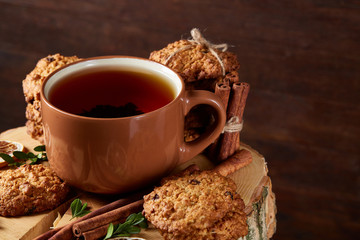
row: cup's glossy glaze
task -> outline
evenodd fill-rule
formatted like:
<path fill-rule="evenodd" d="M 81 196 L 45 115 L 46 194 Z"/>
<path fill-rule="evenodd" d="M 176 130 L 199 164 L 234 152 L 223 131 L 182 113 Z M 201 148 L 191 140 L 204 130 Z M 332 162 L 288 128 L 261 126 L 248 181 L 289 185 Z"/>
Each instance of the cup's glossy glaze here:
<path fill-rule="evenodd" d="M 134 190 L 152 183 L 171 171 L 176 166 L 192 158 L 203 150 L 218 137 L 224 126 L 226 117 L 224 108 L 219 98 L 213 93 L 206 91 L 195 91 L 187 92 L 180 76 L 164 65 L 145 59 L 122 56 L 107 56 L 87 59 L 68 65 L 51 74 L 44 82 L 41 91 L 42 114 L 44 127 L 45 143 L 50 164 L 58 176 L 72 185 L 84 190 L 97 193 L 120 193 Z M 48 100 L 48 94 L 54 83 L 69 75 L 85 69 L 96 68 L 105 68 L 110 65 L 125 69 L 130 68 L 139 71 L 146 71 L 158 74 L 171 83 L 177 96 L 168 104 L 154 111 L 142 115 L 120 118 L 97 118 L 83 117 L 65 112 L 52 105 Z M 214 126 L 210 129 L 197 140 L 191 143 L 184 143 L 184 118 L 191 108 L 199 104 L 207 104 L 213 107 L 217 113 Z"/>

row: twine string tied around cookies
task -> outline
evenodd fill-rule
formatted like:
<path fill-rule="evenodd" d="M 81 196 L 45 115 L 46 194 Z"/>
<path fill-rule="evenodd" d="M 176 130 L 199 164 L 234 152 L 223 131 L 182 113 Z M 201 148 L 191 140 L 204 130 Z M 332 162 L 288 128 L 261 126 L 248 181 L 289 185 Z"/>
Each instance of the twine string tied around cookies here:
<path fill-rule="evenodd" d="M 191 48 L 195 45 L 201 45 L 207 48 L 211 53 L 218 61 L 221 67 L 222 71 L 222 75 L 225 76 L 226 72 L 224 64 L 219 56 L 215 50 L 216 49 L 220 50 L 220 51 L 224 52 L 228 49 L 228 45 L 226 43 L 220 44 L 213 44 L 208 41 L 205 39 L 197 28 L 192 28 L 191 33 L 192 39 L 188 41 L 193 45 L 188 45 L 181 48 L 180 48 L 174 52 L 166 59 L 165 64 L 166 65 L 171 58 L 179 52 L 184 51 Z"/>
<path fill-rule="evenodd" d="M 230 133 L 239 132 L 242 130 L 243 126 L 243 120 L 241 123 L 238 116 L 233 116 L 227 121 L 223 129 L 222 133 L 226 132 Z"/>
<path fill-rule="evenodd" d="M 195 28 L 191 30 L 191 35 L 193 39 L 188 41 L 193 43 L 205 46 L 210 50 L 212 50 L 217 49 L 223 51 L 221 52 L 225 52 L 228 48 L 228 44 L 224 43 L 220 44 L 213 44 L 206 40 L 202 35 L 199 30 L 200 29 Z M 212 53 L 217 56 L 217 53 Z"/>

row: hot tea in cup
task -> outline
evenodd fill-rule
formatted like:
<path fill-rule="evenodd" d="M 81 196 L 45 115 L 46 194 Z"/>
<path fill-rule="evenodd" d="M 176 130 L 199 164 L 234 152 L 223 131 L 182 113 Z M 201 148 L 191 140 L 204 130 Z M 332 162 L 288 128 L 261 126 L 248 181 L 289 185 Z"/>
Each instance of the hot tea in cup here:
<path fill-rule="evenodd" d="M 164 106 L 172 101 L 175 96 L 175 91 L 169 82 L 165 81 L 162 77 L 152 73 L 138 72 L 135 70 L 119 70 L 115 68 L 109 68 L 107 69 L 88 71 L 64 78 L 62 81 L 56 83 L 49 92 L 49 100 L 54 106 L 67 112 L 83 116 L 100 118 L 123 117 L 137 115 L 153 111 Z"/>

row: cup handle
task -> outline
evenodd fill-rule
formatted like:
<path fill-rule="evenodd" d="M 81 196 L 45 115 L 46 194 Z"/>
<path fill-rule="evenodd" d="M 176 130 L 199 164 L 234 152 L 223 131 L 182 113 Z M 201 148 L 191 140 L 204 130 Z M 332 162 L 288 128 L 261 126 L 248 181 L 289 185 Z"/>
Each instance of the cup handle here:
<path fill-rule="evenodd" d="M 185 106 L 184 109 L 184 117 L 191 109 L 191 108 L 197 105 L 202 104 L 210 105 L 211 107 L 215 109 L 216 114 L 215 119 L 215 123 L 204 133 L 200 137 L 193 141 L 188 143 L 184 142 L 180 149 L 180 160 L 179 164 L 183 163 L 191 159 L 200 153 L 209 145 L 215 141 L 219 136 L 223 130 L 226 120 L 226 112 L 223 104 L 218 96 L 213 93 L 209 91 L 201 90 L 193 90 L 189 91 L 186 91 L 183 100 Z"/>

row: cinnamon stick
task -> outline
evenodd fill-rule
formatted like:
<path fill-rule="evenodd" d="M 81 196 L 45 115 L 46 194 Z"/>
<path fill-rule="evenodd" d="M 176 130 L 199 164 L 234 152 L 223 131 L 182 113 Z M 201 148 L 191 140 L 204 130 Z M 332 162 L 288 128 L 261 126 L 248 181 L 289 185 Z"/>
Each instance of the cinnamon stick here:
<path fill-rule="evenodd" d="M 224 106 L 225 110 L 227 109 L 230 95 L 231 89 L 231 87 L 227 84 L 229 83 L 217 83 L 215 87 L 215 95 L 217 95 L 221 100 Z M 208 156 L 211 158 L 215 157 L 216 158 L 218 150 L 219 150 L 219 142 L 222 137 L 221 135 L 220 137 L 215 140 L 214 143 L 211 144 L 208 149 Z"/>
<path fill-rule="evenodd" d="M 106 224 L 104 225 L 99 227 L 82 233 L 81 238 L 81 239 L 88 240 L 98 239 L 104 237 L 107 233 L 109 225 L 110 224 Z M 115 225 L 120 223 L 125 222 L 126 218 L 121 219 L 117 220 L 115 222 L 111 222 Z"/>
<path fill-rule="evenodd" d="M 240 124 L 243 120 L 243 115 L 246 104 L 246 102 L 250 88 L 250 86 L 248 83 L 242 82 L 240 83 L 238 83 L 234 84 L 237 89 L 238 87 L 240 92 L 241 90 L 241 96 L 239 108 L 239 118 Z M 234 153 L 240 146 L 240 131 L 234 133 L 235 144 L 232 144 L 232 148 L 230 151 L 230 153 Z"/>
<path fill-rule="evenodd" d="M 107 225 L 113 222 L 118 221 L 122 221 L 126 219 L 130 214 L 136 212 L 136 213 L 141 211 L 143 207 L 143 199 L 137 201 L 118 208 L 102 214 L 74 224 L 72 230 L 73 228 L 73 233 L 76 237 L 80 237 L 81 236 L 86 232 L 92 230 L 97 229 L 99 229 L 95 231 L 102 231 L 102 226 Z"/>
<path fill-rule="evenodd" d="M 231 97 L 229 101 L 229 105 L 227 111 L 227 121 L 231 120 L 234 116 L 239 120 L 238 124 L 242 123 L 242 119 L 244 108 L 245 108 L 246 100 L 249 90 L 249 84 L 242 82 L 240 83 L 234 83 L 232 87 Z M 233 154 L 234 154 L 239 143 L 239 132 L 224 132 L 220 145 L 220 148 L 218 158 L 219 161 L 223 161 Z"/>
<path fill-rule="evenodd" d="M 87 240 L 100 239 L 98 238 L 104 237 L 107 233 L 108 228 L 109 224 L 105 224 L 107 225 L 104 225 L 95 229 L 87 231 L 88 232 L 83 232 L 81 236 L 82 236 L 82 239 Z M 120 221 L 119 222 L 115 222 L 114 224 L 118 224 Z"/>
<path fill-rule="evenodd" d="M 221 83 L 217 83 L 215 87 L 215 95 L 217 95 L 221 100 L 225 108 L 226 111 L 228 104 L 228 102 L 229 98 L 231 89 L 229 85 L 227 84 Z"/>
<path fill-rule="evenodd" d="M 45 240 L 49 239 L 50 240 L 61 240 L 61 239 L 65 240 L 69 239 L 69 240 L 73 238 L 73 235 L 71 231 L 72 229 L 71 227 L 73 223 L 70 223 L 65 226 L 55 233 L 52 237 L 48 238 L 47 239 L 46 233 L 42 235 L 35 239 L 38 240 Z M 55 228 L 54 230 L 56 230 Z"/>
<path fill-rule="evenodd" d="M 224 78 L 223 81 L 224 82 L 231 86 L 233 84 L 239 82 L 239 72 L 237 71 L 234 71 L 227 73 Z"/>
<path fill-rule="evenodd" d="M 233 173 L 251 163 L 253 159 L 251 154 L 250 151 L 246 150 L 247 149 L 243 149 L 239 151 L 238 151 L 227 159 L 215 167 L 212 171 L 218 172 L 219 173 L 224 176 L 227 176 Z"/>
<path fill-rule="evenodd" d="M 45 240 L 49 239 L 65 227 L 66 226 L 64 226 L 50 230 L 35 238 L 34 240 Z"/>

